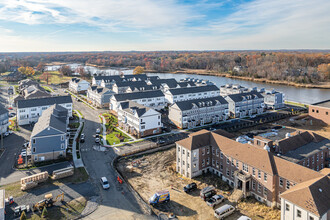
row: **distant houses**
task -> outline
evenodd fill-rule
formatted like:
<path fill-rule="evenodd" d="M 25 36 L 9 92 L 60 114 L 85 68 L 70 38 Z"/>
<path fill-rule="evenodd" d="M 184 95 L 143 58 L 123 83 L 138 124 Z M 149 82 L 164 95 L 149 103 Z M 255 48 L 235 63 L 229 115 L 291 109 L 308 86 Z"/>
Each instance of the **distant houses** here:
<path fill-rule="evenodd" d="M 75 93 L 86 93 L 90 85 L 90 83 L 85 80 L 83 80 L 79 78 L 72 78 L 69 83 L 69 90 Z"/>

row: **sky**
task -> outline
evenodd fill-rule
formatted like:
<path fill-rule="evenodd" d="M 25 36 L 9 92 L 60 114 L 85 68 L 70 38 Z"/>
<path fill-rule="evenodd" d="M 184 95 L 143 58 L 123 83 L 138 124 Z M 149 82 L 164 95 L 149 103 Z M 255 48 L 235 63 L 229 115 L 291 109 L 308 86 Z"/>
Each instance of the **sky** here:
<path fill-rule="evenodd" d="M 0 52 L 42 52 L 65 51 L 133 51 L 180 50 L 265 50 L 288 49 L 330 49 L 330 0 L 0 0 Z"/>

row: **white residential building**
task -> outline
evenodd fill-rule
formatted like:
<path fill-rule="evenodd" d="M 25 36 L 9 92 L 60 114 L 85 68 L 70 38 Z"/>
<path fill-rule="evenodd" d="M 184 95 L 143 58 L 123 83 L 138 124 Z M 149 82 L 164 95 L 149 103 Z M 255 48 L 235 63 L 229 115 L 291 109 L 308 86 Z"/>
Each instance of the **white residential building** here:
<path fill-rule="evenodd" d="M 207 86 L 191 87 L 181 88 L 169 89 L 165 91 L 164 92 L 166 101 L 170 104 L 176 103 L 177 102 L 195 99 L 200 99 L 214 97 L 221 95 L 218 87 L 214 85 L 209 85 Z"/>
<path fill-rule="evenodd" d="M 9 124 L 9 120 L 8 111 L 5 107 L 0 104 L 0 134 L 7 132 Z"/>
<path fill-rule="evenodd" d="M 230 116 L 236 118 L 241 118 L 263 113 L 265 109 L 264 98 L 259 92 L 253 91 L 251 92 L 234 94 L 226 96 L 225 97 L 229 104 L 229 108 Z"/>
<path fill-rule="evenodd" d="M 133 135 L 137 136 L 138 138 L 151 135 L 158 134 L 162 132 L 161 113 L 156 111 L 151 108 L 147 107 L 132 101 L 128 101 L 124 102 L 121 102 L 118 109 L 118 122 L 119 126 L 127 132 L 131 133 Z"/>
<path fill-rule="evenodd" d="M 75 93 L 83 93 L 87 92 L 88 87 L 89 89 L 90 83 L 85 80 L 84 80 L 77 78 L 72 78 L 70 82 L 69 83 L 69 90 Z"/>
<path fill-rule="evenodd" d="M 297 219 L 306 220 L 326 220 L 330 219 L 330 186 L 329 173 L 328 175 L 297 184 L 280 195 L 281 199 L 281 220 L 299 220 Z"/>
<path fill-rule="evenodd" d="M 191 128 L 202 125 L 210 123 L 217 123 L 224 120 L 228 119 L 229 115 L 228 107 L 228 103 L 222 96 L 213 97 L 202 99 L 196 99 L 173 103 L 169 108 L 169 112 L 168 117 L 177 127 L 182 128 Z"/>
<path fill-rule="evenodd" d="M 54 96 L 52 97 L 40 98 L 36 99 L 18 100 L 17 103 L 17 119 L 18 125 L 24 125 L 33 123 L 37 122 L 43 111 L 49 108 L 51 105 L 58 104 L 68 110 L 68 116 L 71 117 L 72 115 L 72 110 L 73 108 L 71 96 Z"/>
<path fill-rule="evenodd" d="M 267 91 L 263 88 L 258 91 L 257 87 L 251 88 L 247 88 L 237 84 L 227 84 L 220 87 L 220 94 L 221 96 L 225 96 L 233 94 L 247 93 L 250 92 L 260 92 L 264 99 L 265 106 L 266 108 L 279 109 L 284 107 L 284 93 L 279 92 L 274 90 L 274 89 L 271 91 Z"/>
<path fill-rule="evenodd" d="M 92 104 L 96 106 L 101 108 L 105 107 L 109 107 L 110 99 L 113 94 L 115 94 L 114 92 L 109 89 L 103 87 L 95 86 L 91 86 L 87 91 L 87 99 L 92 102 Z"/>
<path fill-rule="evenodd" d="M 141 92 L 129 93 L 115 94 L 111 96 L 109 108 L 110 110 L 113 114 L 117 114 L 117 111 L 120 103 L 124 101 L 134 101 L 144 106 L 159 110 L 164 108 L 165 106 L 165 97 L 162 91 L 158 90 L 154 90 L 150 91 Z"/>

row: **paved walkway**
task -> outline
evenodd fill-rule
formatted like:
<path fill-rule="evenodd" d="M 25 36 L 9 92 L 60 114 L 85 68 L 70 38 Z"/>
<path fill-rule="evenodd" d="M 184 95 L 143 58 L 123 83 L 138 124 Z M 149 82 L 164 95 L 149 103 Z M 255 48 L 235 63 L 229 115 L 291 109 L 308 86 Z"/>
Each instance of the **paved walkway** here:
<path fill-rule="evenodd" d="M 76 141 L 81 129 L 83 124 L 82 121 L 82 117 L 79 112 L 75 110 L 75 111 L 77 114 L 79 118 L 79 122 L 80 124 L 77 130 L 73 140 L 72 151 L 74 165 L 76 168 L 83 167 L 84 167 L 84 166 L 83 162 L 81 158 L 78 159 L 77 156 L 76 143 L 77 145 Z"/>
<path fill-rule="evenodd" d="M 105 125 L 106 121 L 103 115 L 101 115 L 102 120 L 102 124 L 103 136 L 102 140 L 103 142 L 103 146 L 107 145 L 106 136 L 106 126 Z"/>

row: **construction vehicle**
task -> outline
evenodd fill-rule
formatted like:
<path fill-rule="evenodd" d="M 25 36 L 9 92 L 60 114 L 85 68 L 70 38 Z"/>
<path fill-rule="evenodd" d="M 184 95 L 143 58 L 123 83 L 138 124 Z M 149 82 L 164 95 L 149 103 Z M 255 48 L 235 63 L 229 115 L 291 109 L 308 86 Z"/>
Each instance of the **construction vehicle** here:
<path fill-rule="evenodd" d="M 60 200 L 61 202 L 64 201 L 64 193 L 59 194 L 54 200 L 53 197 L 52 193 L 45 195 L 45 199 L 44 199 L 33 205 L 33 210 L 35 211 L 39 210 L 42 211 L 44 207 L 52 207 L 56 202 Z"/>
<path fill-rule="evenodd" d="M 157 203 L 168 202 L 170 201 L 170 194 L 168 190 L 164 190 L 159 192 L 158 192 L 153 195 L 149 200 L 149 204 L 154 205 L 159 204 Z"/>

